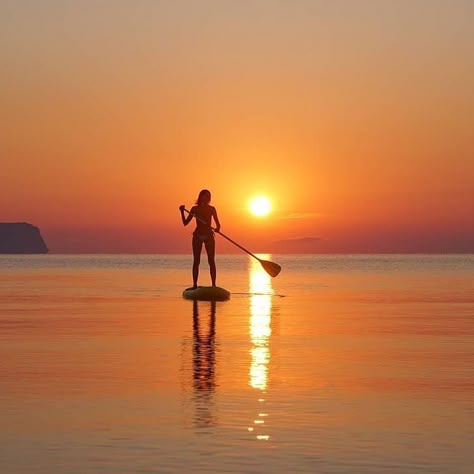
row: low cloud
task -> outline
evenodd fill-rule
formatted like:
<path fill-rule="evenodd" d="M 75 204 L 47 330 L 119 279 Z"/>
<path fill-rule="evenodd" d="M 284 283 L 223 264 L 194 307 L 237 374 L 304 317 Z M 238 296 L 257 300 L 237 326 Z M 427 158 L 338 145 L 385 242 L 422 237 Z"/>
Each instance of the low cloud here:
<path fill-rule="evenodd" d="M 309 219 L 321 217 L 322 215 L 321 213 L 311 212 L 293 212 L 286 215 L 281 216 L 281 219 L 289 220 L 292 219 Z"/>
<path fill-rule="evenodd" d="M 308 253 L 314 252 L 319 250 L 319 245 L 322 239 L 316 236 L 309 237 L 305 237 L 289 239 L 280 240 L 272 242 L 273 251 L 287 253 L 285 252 L 300 253 Z"/>

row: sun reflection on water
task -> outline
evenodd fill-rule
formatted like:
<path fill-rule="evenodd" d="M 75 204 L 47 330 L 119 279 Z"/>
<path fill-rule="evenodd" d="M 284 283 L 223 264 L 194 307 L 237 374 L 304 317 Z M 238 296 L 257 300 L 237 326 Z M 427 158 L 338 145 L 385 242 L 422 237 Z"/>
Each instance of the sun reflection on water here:
<path fill-rule="evenodd" d="M 249 269 L 250 314 L 249 329 L 251 344 L 250 352 L 251 358 L 249 373 L 249 385 L 253 388 L 261 392 L 265 393 L 268 386 L 268 374 L 270 359 L 270 349 L 269 344 L 271 333 L 271 325 L 272 295 L 273 291 L 270 277 L 256 260 L 251 259 Z M 266 399 L 259 395 L 258 400 L 260 404 L 258 418 L 253 421 L 253 427 L 249 427 L 248 431 L 253 433 L 255 429 L 264 427 L 265 423 L 264 419 L 269 414 L 262 412 L 262 405 Z M 255 435 L 257 440 L 269 440 L 271 435 L 259 433 Z M 265 259 L 270 259 L 269 255 L 260 256 Z"/>

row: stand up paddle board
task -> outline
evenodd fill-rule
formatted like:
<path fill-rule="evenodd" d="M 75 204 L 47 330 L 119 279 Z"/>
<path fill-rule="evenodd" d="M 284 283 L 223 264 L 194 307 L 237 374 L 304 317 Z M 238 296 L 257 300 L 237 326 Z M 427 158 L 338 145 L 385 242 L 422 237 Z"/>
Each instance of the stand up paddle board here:
<path fill-rule="evenodd" d="M 212 301 L 224 301 L 230 299 L 230 292 L 225 289 L 220 287 L 204 286 L 200 286 L 196 288 L 189 287 L 183 291 L 183 297 L 187 299 L 197 300 Z"/>

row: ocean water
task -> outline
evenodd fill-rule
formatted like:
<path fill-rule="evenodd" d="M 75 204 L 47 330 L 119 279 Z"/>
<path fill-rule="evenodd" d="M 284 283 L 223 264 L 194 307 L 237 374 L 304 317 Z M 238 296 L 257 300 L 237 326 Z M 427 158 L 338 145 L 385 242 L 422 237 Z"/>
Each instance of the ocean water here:
<path fill-rule="evenodd" d="M 244 255 L 218 256 L 218 284 L 233 292 L 229 302 L 193 302 L 182 299 L 181 291 L 190 284 L 190 256 L 47 255 L 47 256 L 0 256 L 0 472 L 4 474 L 163 473 L 473 473 L 474 469 L 474 255 L 422 256 L 365 256 L 269 255 L 261 257 L 281 264 L 283 271 L 272 280 L 256 261 Z M 200 284 L 209 284 L 208 267 L 202 263 Z"/>

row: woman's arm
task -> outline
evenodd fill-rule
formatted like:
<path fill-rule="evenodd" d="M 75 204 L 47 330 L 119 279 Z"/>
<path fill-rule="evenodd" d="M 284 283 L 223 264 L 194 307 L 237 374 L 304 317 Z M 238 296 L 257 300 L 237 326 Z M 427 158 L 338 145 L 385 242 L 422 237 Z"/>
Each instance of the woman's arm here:
<path fill-rule="evenodd" d="M 185 207 L 185 205 L 181 205 L 179 208 L 181 214 L 182 222 L 184 226 L 188 225 L 194 216 L 195 207 L 193 205 L 190 212 L 186 217 L 184 213 Z"/>
<path fill-rule="evenodd" d="M 213 229 L 217 232 L 219 232 L 221 227 L 220 222 L 218 217 L 216 208 L 213 208 L 213 211 L 212 216 L 216 225 L 215 229 Z"/>

